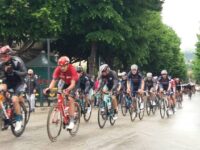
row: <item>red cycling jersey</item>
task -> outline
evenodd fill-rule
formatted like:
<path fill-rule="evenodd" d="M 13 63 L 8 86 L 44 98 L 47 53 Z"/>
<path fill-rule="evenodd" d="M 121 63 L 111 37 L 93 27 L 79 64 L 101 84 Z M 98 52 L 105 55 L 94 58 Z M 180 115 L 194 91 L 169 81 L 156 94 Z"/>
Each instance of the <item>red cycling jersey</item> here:
<path fill-rule="evenodd" d="M 171 79 L 170 83 L 171 81 L 171 86 L 172 88 L 176 87 L 176 83 L 174 79 Z"/>
<path fill-rule="evenodd" d="M 72 64 L 69 64 L 66 72 L 62 72 L 61 69 L 60 65 L 59 67 L 58 65 L 54 71 L 53 75 L 53 79 L 57 79 L 55 80 L 61 79 L 68 85 L 70 85 L 72 80 L 75 80 L 77 82 L 79 78 L 78 74 L 75 68 Z"/>

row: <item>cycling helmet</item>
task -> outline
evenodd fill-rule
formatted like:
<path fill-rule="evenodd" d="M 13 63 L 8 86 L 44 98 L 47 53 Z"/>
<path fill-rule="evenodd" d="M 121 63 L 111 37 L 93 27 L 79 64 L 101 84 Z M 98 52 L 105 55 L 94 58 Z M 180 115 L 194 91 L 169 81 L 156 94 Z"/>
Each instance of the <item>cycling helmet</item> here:
<path fill-rule="evenodd" d="M 10 47 L 10 46 L 7 45 L 0 48 L 0 60 L 3 62 L 8 62 L 11 58 L 11 54 L 14 53 Z"/>
<path fill-rule="evenodd" d="M 12 50 L 9 45 L 7 45 L 0 48 L 0 54 L 9 54 Z"/>
<path fill-rule="evenodd" d="M 121 75 L 122 77 L 127 75 L 126 72 L 122 72 Z"/>
<path fill-rule="evenodd" d="M 107 70 L 108 68 L 109 70 L 109 66 L 106 64 L 104 64 L 100 66 L 100 73 L 102 73 L 102 72 Z"/>
<path fill-rule="evenodd" d="M 167 70 L 162 70 L 161 72 L 161 76 L 163 74 L 168 74 Z"/>
<path fill-rule="evenodd" d="M 147 78 L 152 78 L 152 73 L 148 72 L 150 73 L 147 73 Z"/>
<path fill-rule="evenodd" d="M 59 66 L 63 66 L 69 64 L 70 60 L 67 56 L 63 56 L 59 58 L 58 63 Z"/>
<path fill-rule="evenodd" d="M 138 70 L 138 66 L 135 64 L 134 63 L 131 67 L 131 70 Z"/>

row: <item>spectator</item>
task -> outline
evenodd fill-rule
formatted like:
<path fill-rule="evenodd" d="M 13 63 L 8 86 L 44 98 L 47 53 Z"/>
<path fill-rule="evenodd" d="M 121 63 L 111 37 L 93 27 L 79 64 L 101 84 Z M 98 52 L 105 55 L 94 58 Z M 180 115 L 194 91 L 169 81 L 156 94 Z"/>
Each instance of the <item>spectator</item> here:
<path fill-rule="evenodd" d="M 25 79 L 26 87 L 26 91 L 27 95 L 26 95 L 28 100 L 30 101 L 31 108 L 31 112 L 34 112 L 35 110 L 35 96 L 37 88 L 37 80 L 35 76 L 34 77 L 34 73 L 32 69 L 29 69 L 28 72 L 28 74 L 26 78 Z"/>

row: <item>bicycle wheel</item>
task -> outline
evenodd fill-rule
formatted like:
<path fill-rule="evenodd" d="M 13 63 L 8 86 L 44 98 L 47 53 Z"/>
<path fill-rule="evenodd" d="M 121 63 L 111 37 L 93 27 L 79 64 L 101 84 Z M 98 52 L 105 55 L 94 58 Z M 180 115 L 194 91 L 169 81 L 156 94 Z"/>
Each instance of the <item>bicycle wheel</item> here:
<path fill-rule="evenodd" d="M 157 108 L 157 106 L 152 106 L 152 111 L 153 115 L 155 115 Z"/>
<path fill-rule="evenodd" d="M 0 133 L 2 131 L 3 123 L 3 113 L 0 109 Z"/>
<path fill-rule="evenodd" d="M 160 102 L 160 113 L 162 120 L 165 116 L 165 113 L 166 109 L 164 99 L 161 99 Z"/>
<path fill-rule="evenodd" d="M 150 100 L 147 100 L 146 105 L 146 111 L 148 116 L 150 116 L 151 109 L 151 105 Z"/>
<path fill-rule="evenodd" d="M 85 101 L 84 108 L 84 120 L 87 122 L 90 120 L 92 112 L 92 105 L 90 100 L 88 100 L 88 103 L 86 107 L 86 103 Z M 90 111 L 87 110 L 90 109 Z"/>
<path fill-rule="evenodd" d="M 80 107 L 78 103 L 75 103 L 75 107 L 73 108 L 75 108 L 75 112 L 74 117 L 75 115 L 74 122 L 75 126 L 74 127 L 71 131 L 70 129 L 69 132 L 71 136 L 75 136 L 77 133 L 79 129 L 81 114 L 81 112 Z"/>
<path fill-rule="evenodd" d="M 157 108 L 157 102 L 156 97 L 153 102 L 152 110 L 152 114 L 155 115 Z"/>
<path fill-rule="evenodd" d="M 57 105 L 56 103 L 54 106 L 53 105 L 49 111 L 47 121 L 47 131 L 49 139 L 53 142 L 54 142 L 58 139 L 57 138 L 60 134 L 62 128 L 63 122 L 63 118 L 61 113 Z"/>
<path fill-rule="evenodd" d="M 27 124 L 30 118 L 31 110 L 31 108 L 30 101 L 26 99 L 24 101 L 25 108 L 26 106 L 26 111 L 27 115 L 26 124 Z"/>
<path fill-rule="evenodd" d="M 11 120 L 11 130 L 14 136 L 19 137 L 22 135 L 25 130 L 26 126 L 26 123 L 27 117 L 25 105 L 22 103 L 20 105 L 21 116 L 22 114 L 22 118 L 21 122 L 22 120 L 21 130 L 17 131 L 15 131 L 16 122 L 15 117 L 15 113 L 13 116 Z"/>
<path fill-rule="evenodd" d="M 126 116 L 127 110 L 126 101 L 126 97 L 124 95 L 121 100 L 121 107 L 122 115 L 125 116 Z"/>
<path fill-rule="evenodd" d="M 107 109 L 106 105 L 104 101 L 102 101 L 99 103 L 98 118 L 98 124 L 100 128 L 103 128 L 104 127 L 108 117 L 107 114 Z"/>
<path fill-rule="evenodd" d="M 115 121 L 111 115 L 110 120 L 110 124 L 113 126 L 115 123 Z"/>
<path fill-rule="evenodd" d="M 134 121 L 137 116 L 137 106 L 136 101 L 135 99 L 132 103 L 130 108 L 129 109 L 130 116 L 132 123 Z"/>
<path fill-rule="evenodd" d="M 142 102 L 141 96 L 138 102 L 139 102 L 139 110 L 140 108 L 139 115 L 139 119 L 142 120 L 144 116 L 144 105 L 145 107 L 144 101 Z M 143 105 L 143 108 L 141 110 L 141 105 Z"/>
<path fill-rule="evenodd" d="M 171 109 L 172 112 L 172 106 L 169 107 L 167 100 L 165 100 L 165 108 L 166 108 L 166 114 L 168 118 L 169 118 L 170 115 L 169 114 L 170 109 Z M 171 108 L 169 109 L 169 108 Z"/>
<path fill-rule="evenodd" d="M 182 99 L 179 95 L 177 99 L 178 107 L 180 110 L 182 107 Z"/>

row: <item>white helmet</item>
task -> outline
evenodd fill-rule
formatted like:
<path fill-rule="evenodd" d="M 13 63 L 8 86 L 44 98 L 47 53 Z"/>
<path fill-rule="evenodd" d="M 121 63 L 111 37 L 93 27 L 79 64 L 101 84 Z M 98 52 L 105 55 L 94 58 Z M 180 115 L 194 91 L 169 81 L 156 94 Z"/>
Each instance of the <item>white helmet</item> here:
<path fill-rule="evenodd" d="M 148 73 L 147 74 L 147 78 L 152 78 L 152 73 L 150 72 Z"/>
<path fill-rule="evenodd" d="M 31 69 L 29 69 L 28 72 L 28 74 L 33 74 L 33 70 Z"/>
<path fill-rule="evenodd" d="M 109 66 L 106 64 L 104 64 L 100 66 L 100 73 L 101 73 L 107 69 L 109 69 Z"/>
<path fill-rule="evenodd" d="M 138 66 L 135 64 L 134 63 L 131 67 L 131 70 L 138 70 Z"/>
<path fill-rule="evenodd" d="M 161 76 L 163 74 L 168 74 L 167 70 L 162 70 L 161 72 Z"/>
<path fill-rule="evenodd" d="M 158 76 L 154 76 L 153 79 L 156 80 L 158 79 Z"/>
<path fill-rule="evenodd" d="M 122 72 L 121 75 L 122 76 L 126 76 L 126 72 Z"/>

